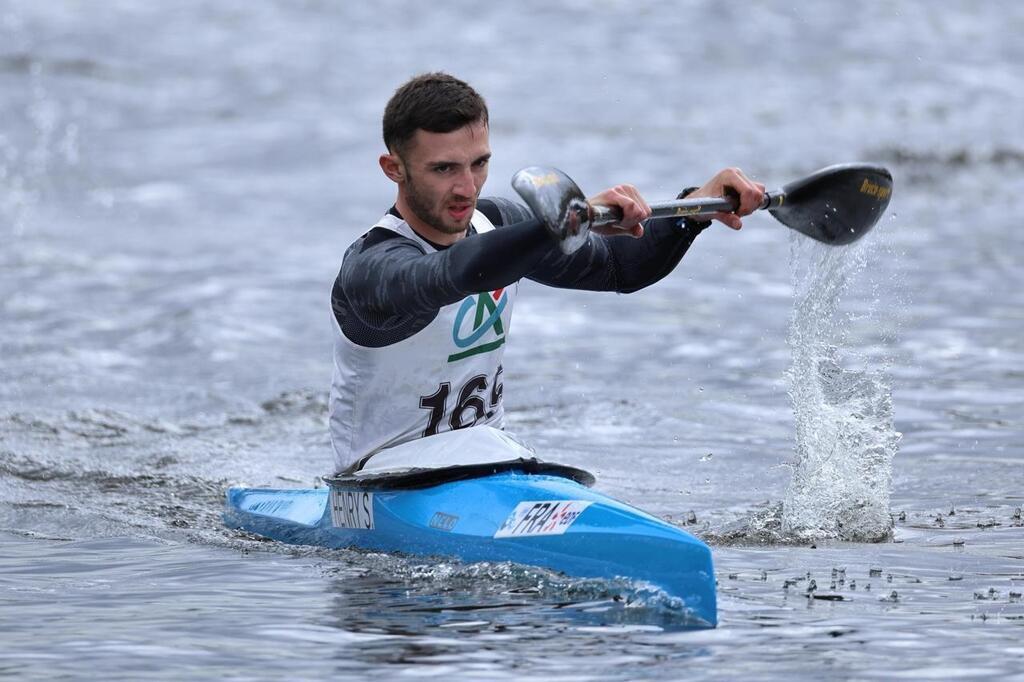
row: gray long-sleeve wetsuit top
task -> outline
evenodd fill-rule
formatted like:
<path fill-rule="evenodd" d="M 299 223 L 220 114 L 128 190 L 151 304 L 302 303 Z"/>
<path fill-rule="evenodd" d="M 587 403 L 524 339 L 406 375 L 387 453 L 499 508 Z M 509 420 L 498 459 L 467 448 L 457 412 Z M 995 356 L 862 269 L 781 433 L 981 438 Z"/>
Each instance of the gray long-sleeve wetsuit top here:
<path fill-rule="evenodd" d="M 616 237 L 608 238 L 592 233 L 584 246 L 568 256 L 561 252 L 541 222 L 526 208 L 507 199 L 493 198 L 479 200 L 478 208 L 498 229 L 477 235 L 471 226 L 468 236 L 449 246 L 427 253 L 419 243 L 380 226 L 370 230 L 348 248 L 332 291 L 332 308 L 342 332 L 352 342 L 365 347 L 383 347 L 402 341 L 427 326 L 443 307 L 472 294 L 506 287 L 524 277 L 555 287 L 599 291 L 634 292 L 662 279 L 676 266 L 705 224 L 669 218 L 647 220 L 643 238 Z"/>

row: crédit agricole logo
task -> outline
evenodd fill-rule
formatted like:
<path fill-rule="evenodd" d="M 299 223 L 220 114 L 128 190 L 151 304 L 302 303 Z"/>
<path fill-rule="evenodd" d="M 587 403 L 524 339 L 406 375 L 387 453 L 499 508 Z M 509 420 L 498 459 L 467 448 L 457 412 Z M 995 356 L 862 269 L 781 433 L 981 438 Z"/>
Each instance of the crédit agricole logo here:
<path fill-rule="evenodd" d="M 481 293 L 463 300 L 455 317 L 452 333 L 453 342 L 460 350 L 448 356 L 448 362 L 454 362 L 477 354 L 490 352 L 500 347 L 505 341 L 505 332 L 501 316 L 508 302 L 508 292 L 504 288 L 493 291 Z"/>

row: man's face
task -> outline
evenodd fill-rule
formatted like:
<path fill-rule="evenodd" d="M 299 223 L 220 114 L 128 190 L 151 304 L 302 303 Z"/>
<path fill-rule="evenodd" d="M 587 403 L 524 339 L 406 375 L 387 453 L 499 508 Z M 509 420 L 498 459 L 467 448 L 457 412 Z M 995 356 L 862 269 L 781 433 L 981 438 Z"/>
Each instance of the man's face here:
<path fill-rule="evenodd" d="M 404 200 L 405 206 L 425 225 L 445 235 L 454 235 L 465 231 L 469 225 L 478 197 L 487 178 L 490 153 L 487 124 L 477 122 L 448 133 L 434 133 L 418 129 L 400 156 L 405 169 L 405 180 L 399 183 L 399 197 Z"/>

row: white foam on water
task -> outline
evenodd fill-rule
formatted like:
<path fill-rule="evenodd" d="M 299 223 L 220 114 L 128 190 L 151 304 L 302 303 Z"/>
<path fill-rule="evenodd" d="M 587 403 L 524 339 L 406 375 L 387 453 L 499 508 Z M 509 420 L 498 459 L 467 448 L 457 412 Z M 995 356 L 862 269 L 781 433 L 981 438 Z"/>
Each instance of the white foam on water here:
<path fill-rule="evenodd" d="M 862 244 L 844 248 L 829 247 L 794 236 L 791 246 L 791 262 L 795 299 L 787 337 L 793 360 L 787 372 L 788 391 L 795 417 L 796 438 L 791 480 L 782 505 L 782 533 L 803 539 L 836 538 L 859 541 L 879 541 L 890 537 L 893 525 L 889 509 L 892 465 L 901 435 L 894 429 L 890 379 L 887 375 L 887 362 L 871 361 L 850 336 L 865 324 L 873 332 L 883 325 L 878 316 L 878 299 L 853 313 L 840 306 L 845 293 L 879 292 L 883 284 L 871 281 L 863 288 L 853 287 L 851 281 L 873 276 L 867 269 L 871 250 Z"/>

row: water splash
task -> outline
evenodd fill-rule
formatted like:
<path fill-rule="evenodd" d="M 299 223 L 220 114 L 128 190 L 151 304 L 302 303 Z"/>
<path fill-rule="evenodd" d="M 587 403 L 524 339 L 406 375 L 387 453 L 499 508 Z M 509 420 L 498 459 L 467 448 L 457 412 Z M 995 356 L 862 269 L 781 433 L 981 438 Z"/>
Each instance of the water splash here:
<path fill-rule="evenodd" d="M 866 358 L 850 348 L 849 339 L 856 325 L 877 323 L 877 312 L 873 307 L 853 313 L 840 311 L 840 302 L 852 279 L 864 273 L 868 258 L 864 246 L 838 249 L 794 239 L 790 250 L 796 300 L 790 322 L 788 340 L 793 356 L 787 377 L 796 426 L 796 452 L 792 464 L 793 476 L 782 506 L 782 533 L 803 539 L 834 538 L 861 541 L 879 541 L 890 537 L 893 525 L 889 510 L 892 462 L 901 435 L 893 428 L 891 387 L 884 367 L 872 367 Z"/>

